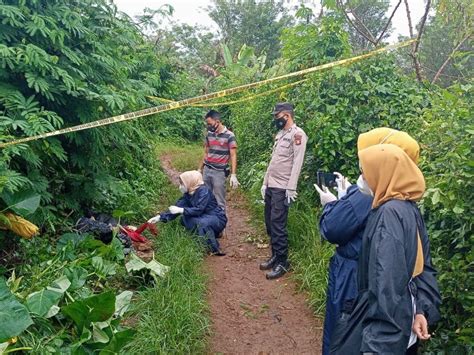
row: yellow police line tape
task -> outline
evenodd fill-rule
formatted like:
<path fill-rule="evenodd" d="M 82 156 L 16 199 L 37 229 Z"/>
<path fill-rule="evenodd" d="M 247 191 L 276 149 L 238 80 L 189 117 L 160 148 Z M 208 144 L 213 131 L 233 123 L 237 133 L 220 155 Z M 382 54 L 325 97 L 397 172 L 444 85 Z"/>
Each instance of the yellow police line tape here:
<path fill-rule="evenodd" d="M 274 89 L 268 90 L 263 92 L 248 96 L 235 100 L 231 101 L 217 102 L 202 103 L 187 105 L 193 107 L 200 107 L 221 106 L 230 105 L 247 101 L 263 96 L 280 91 L 282 91 L 286 89 L 300 84 L 310 79 L 303 79 Z M 153 96 L 148 96 L 146 97 L 157 101 L 172 102 L 177 102 L 172 100 L 164 98 Z"/>
<path fill-rule="evenodd" d="M 416 41 L 413 39 L 374 50 L 368 53 L 332 62 L 272 78 L 223 90 L 208 94 L 202 95 L 141 110 L 111 117 L 49 132 L 33 136 L 22 138 L 7 142 L 0 143 L 0 148 L 4 148 L 10 146 L 55 136 L 108 125 L 116 123 L 123 122 L 158 113 L 172 110 L 211 100 L 212 99 L 224 97 L 233 94 L 272 83 L 280 80 L 287 79 L 312 73 L 334 67 L 349 64 L 395 49 L 401 48 L 409 45 Z"/>

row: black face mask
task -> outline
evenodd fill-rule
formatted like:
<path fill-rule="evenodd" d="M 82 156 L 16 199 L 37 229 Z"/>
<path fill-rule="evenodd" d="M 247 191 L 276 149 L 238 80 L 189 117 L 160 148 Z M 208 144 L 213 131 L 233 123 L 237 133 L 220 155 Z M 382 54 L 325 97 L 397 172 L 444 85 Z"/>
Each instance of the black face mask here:
<path fill-rule="evenodd" d="M 213 125 L 208 124 L 207 127 L 208 131 L 212 132 L 212 133 L 216 132 L 217 129 L 219 124 L 217 123 Z"/>
<path fill-rule="evenodd" d="M 281 118 L 275 118 L 274 121 L 275 126 L 280 130 L 284 128 L 287 122 L 287 119 L 283 117 L 279 117 Z"/>

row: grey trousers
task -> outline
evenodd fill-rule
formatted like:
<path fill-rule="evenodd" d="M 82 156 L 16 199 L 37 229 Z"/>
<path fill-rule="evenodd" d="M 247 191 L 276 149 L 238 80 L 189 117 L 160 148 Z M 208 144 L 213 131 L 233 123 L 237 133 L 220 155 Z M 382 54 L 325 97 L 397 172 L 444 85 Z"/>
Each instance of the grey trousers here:
<path fill-rule="evenodd" d="M 205 165 L 203 169 L 203 178 L 204 182 L 208 188 L 212 191 L 216 199 L 218 204 L 225 212 L 226 210 L 226 180 L 225 171 L 221 170 L 212 169 Z"/>

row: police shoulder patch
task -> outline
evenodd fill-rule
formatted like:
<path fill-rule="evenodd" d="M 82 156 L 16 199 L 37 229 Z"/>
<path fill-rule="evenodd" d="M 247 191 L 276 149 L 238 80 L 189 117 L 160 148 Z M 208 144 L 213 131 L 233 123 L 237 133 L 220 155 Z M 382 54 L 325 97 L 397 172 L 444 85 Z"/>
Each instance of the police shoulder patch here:
<path fill-rule="evenodd" d="M 295 133 L 294 137 L 294 141 L 296 145 L 301 145 L 302 141 L 302 137 L 303 137 L 301 133 L 302 132 L 298 132 L 296 133 Z"/>

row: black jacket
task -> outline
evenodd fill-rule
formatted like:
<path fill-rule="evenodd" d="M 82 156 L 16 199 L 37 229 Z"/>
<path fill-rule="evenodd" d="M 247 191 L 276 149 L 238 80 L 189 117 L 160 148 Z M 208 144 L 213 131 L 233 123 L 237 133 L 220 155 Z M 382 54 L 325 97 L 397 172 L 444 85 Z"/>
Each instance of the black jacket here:
<path fill-rule="evenodd" d="M 431 324 L 437 320 L 440 298 L 433 268 L 431 262 L 428 237 L 418 209 L 415 203 L 408 201 L 390 200 L 371 212 L 365 230 L 359 262 L 359 293 L 368 292 L 368 307 L 363 321 L 362 334 L 361 352 L 372 352 L 380 354 L 404 354 L 407 348 L 412 327 L 413 315 L 409 285 L 413 273 L 417 250 L 417 229 L 419 230 L 424 250 L 425 264 L 424 272 L 413 281 L 412 290 L 415 294 L 418 312 L 424 312 Z"/>

